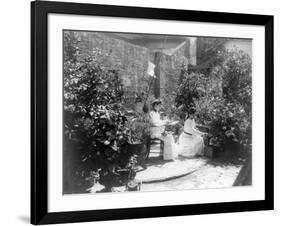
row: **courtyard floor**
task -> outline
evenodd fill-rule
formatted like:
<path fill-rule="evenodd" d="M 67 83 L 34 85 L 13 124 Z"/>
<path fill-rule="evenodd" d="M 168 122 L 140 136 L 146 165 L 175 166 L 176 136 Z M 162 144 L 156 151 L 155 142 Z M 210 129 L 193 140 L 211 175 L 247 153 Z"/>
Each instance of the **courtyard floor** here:
<path fill-rule="evenodd" d="M 141 187 L 141 191 L 161 191 L 174 190 L 195 189 L 200 189 L 223 188 L 227 188 L 232 187 L 233 184 L 240 171 L 241 166 L 230 165 L 226 166 L 226 165 L 217 166 L 210 164 L 205 164 L 187 174 L 187 175 L 164 181 L 160 182 L 150 183 L 143 183 Z"/>
<path fill-rule="evenodd" d="M 232 186 L 242 167 L 242 164 L 227 164 L 222 162 L 211 160 L 208 158 L 203 157 L 193 158 L 184 158 L 179 156 L 175 161 L 164 161 L 160 154 L 160 148 L 158 143 L 151 146 L 151 150 L 147 164 L 147 170 L 140 167 L 135 179 L 141 182 L 141 191 L 164 191 L 173 190 L 196 189 L 226 188 L 232 187 Z M 90 190 L 94 193 L 96 189 L 94 185 Z M 125 187 L 116 190 L 120 191 L 124 191 Z"/>
<path fill-rule="evenodd" d="M 232 186 L 242 167 L 242 165 L 236 164 L 225 164 L 202 157 L 196 158 L 184 158 L 179 156 L 175 161 L 163 161 L 157 144 L 150 148 L 151 150 L 150 157 L 147 163 L 147 169 L 137 173 L 136 179 L 142 181 L 141 191 L 153 191 L 176 190 L 190 189 L 223 188 L 227 188 Z"/>

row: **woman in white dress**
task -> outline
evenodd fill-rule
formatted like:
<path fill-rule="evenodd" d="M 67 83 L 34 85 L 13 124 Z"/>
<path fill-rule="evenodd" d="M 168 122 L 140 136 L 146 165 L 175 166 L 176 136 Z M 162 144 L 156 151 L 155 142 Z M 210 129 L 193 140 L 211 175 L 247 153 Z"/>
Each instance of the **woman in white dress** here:
<path fill-rule="evenodd" d="M 163 134 L 165 130 L 165 126 L 169 124 L 172 125 L 172 123 L 168 120 L 161 120 L 159 111 L 161 106 L 161 101 L 159 100 L 155 100 L 152 104 L 152 110 L 150 113 L 150 138 L 153 139 L 159 139 L 161 140 L 160 151 L 162 155 L 163 153 L 163 159 L 166 160 L 174 160 L 177 156 L 176 146 L 172 134 L 168 134 L 164 135 Z"/>
<path fill-rule="evenodd" d="M 159 111 L 161 107 L 161 103 L 162 104 L 160 100 L 156 100 L 152 102 L 152 109 L 150 113 L 149 112 L 150 131 L 150 138 L 147 143 L 148 149 L 149 150 L 147 155 L 147 159 L 148 158 L 150 150 L 150 139 L 158 139 L 160 140 L 160 152 L 163 156 L 164 146 L 165 135 L 164 137 L 165 125 L 167 124 L 167 120 L 161 120 Z"/>
<path fill-rule="evenodd" d="M 150 135 L 151 139 L 157 139 L 164 140 L 163 133 L 165 130 L 165 125 L 169 122 L 166 120 L 161 120 L 159 111 L 161 107 L 161 103 L 162 104 L 160 100 L 154 100 L 152 104 L 152 110 L 149 115 L 150 121 Z"/>
<path fill-rule="evenodd" d="M 193 157 L 198 156 L 203 154 L 204 144 L 203 136 L 204 134 L 196 129 L 196 125 L 193 114 L 190 114 L 188 118 L 186 120 L 184 124 L 184 130 L 180 136 L 179 139 L 179 144 L 178 149 L 179 155 L 186 157 Z"/>

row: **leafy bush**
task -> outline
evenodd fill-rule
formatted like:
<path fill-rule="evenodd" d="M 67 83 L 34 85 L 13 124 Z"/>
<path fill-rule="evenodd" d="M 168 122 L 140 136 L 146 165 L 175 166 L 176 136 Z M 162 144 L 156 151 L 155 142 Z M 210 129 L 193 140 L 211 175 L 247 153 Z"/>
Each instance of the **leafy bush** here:
<path fill-rule="evenodd" d="M 209 37 L 211 38 L 203 37 L 198 37 L 197 40 L 197 51 L 196 55 L 197 61 L 197 65 L 194 66 L 190 65 L 190 71 L 200 73 L 204 73 L 202 74 L 208 75 L 212 69 L 214 67 L 219 64 L 224 60 L 217 54 L 225 50 L 224 45 L 226 43 L 227 39 L 223 38 L 217 38 Z"/>
<path fill-rule="evenodd" d="M 248 115 L 252 114 L 251 113 L 251 109 L 252 103 L 251 101 L 252 97 L 252 90 L 251 85 L 252 87 L 251 66 L 252 66 L 250 57 L 242 51 L 235 48 L 235 49 L 224 51 L 219 54 L 224 60 L 221 64 L 217 66 L 213 72 L 213 74 L 222 74 L 222 79 L 223 83 L 222 84 L 223 94 L 226 99 L 230 101 L 237 101 L 241 104 Z"/>
<path fill-rule="evenodd" d="M 86 177 L 88 177 L 91 171 L 96 171 L 101 168 L 100 177 L 114 173 L 115 167 L 120 168 L 125 167 L 130 156 L 124 153 L 126 149 L 121 147 L 128 145 L 131 136 L 130 129 L 127 124 L 126 111 L 122 106 L 124 92 L 122 83 L 118 75 L 118 71 L 104 67 L 99 60 L 104 55 L 101 51 L 95 50 L 91 53 L 82 55 L 79 50 L 79 39 L 72 33 L 65 32 L 64 39 L 64 132 L 65 171 L 70 170 L 72 173 L 65 182 L 65 186 L 69 186 L 69 180 L 74 180 L 75 182 L 69 190 L 74 190 L 81 192 L 79 189 L 83 189 Z"/>
<path fill-rule="evenodd" d="M 252 124 L 251 120 L 252 114 L 252 108 L 251 67 L 251 60 L 248 55 L 243 52 L 236 49 L 221 52 L 221 57 L 225 60 L 213 70 L 212 74 L 222 74 L 222 100 L 217 99 L 222 104 L 216 104 L 214 103 L 211 110 L 216 113 L 214 115 L 217 120 L 212 121 L 218 126 L 212 126 L 219 131 L 220 136 L 217 136 L 220 144 L 224 144 L 226 140 L 233 139 L 231 140 L 247 147 L 251 145 L 251 136 Z"/>
<path fill-rule="evenodd" d="M 196 100 L 205 95 L 205 84 L 206 78 L 203 74 L 197 73 L 188 73 L 187 69 L 183 67 L 182 69 L 182 73 L 180 79 L 181 82 L 179 84 L 175 99 L 176 106 L 179 110 L 179 114 L 181 115 L 181 118 L 183 118 L 189 114 L 193 113 L 196 109 Z"/>
<path fill-rule="evenodd" d="M 144 115 L 139 115 L 135 117 L 129 118 L 128 122 L 128 126 L 130 129 L 131 135 L 130 139 L 130 143 L 134 144 L 135 143 L 142 143 L 149 137 L 150 133 L 150 125 L 148 117 L 150 116 L 146 115 L 142 114 Z"/>
<path fill-rule="evenodd" d="M 208 107 L 204 109 L 199 110 L 198 116 L 205 124 L 210 126 L 211 130 L 210 131 L 211 135 L 210 144 L 218 146 L 224 148 L 226 144 L 237 143 L 248 147 L 251 143 L 251 119 L 249 115 L 247 115 L 241 103 L 237 102 L 230 102 L 224 98 L 216 97 L 211 97 L 208 102 Z"/>
<path fill-rule="evenodd" d="M 214 94 L 207 96 L 206 100 L 209 99 L 208 106 L 203 104 L 204 100 L 198 103 L 198 108 L 202 107 L 199 114 L 201 114 L 200 118 L 207 120 L 212 129 L 211 131 L 212 137 L 211 142 L 216 143 L 222 147 L 227 144 L 236 143 L 248 147 L 251 145 L 251 136 L 252 124 L 251 119 L 252 115 L 251 108 L 252 104 L 251 99 L 252 95 L 251 82 L 251 61 L 248 55 L 243 52 L 236 49 L 224 51 L 219 56 L 225 60 L 221 64 L 217 65 L 213 70 L 211 74 L 213 76 L 221 77 L 221 89 L 215 96 Z"/>
<path fill-rule="evenodd" d="M 238 144 L 248 148 L 251 146 L 252 105 L 251 99 L 252 95 L 251 82 L 251 60 L 249 56 L 242 51 L 235 49 L 218 52 L 217 58 L 222 59 L 212 69 L 210 74 L 204 75 L 196 73 L 191 73 L 185 72 L 185 78 L 179 88 L 177 96 L 175 100 L 181 108 L 182 112 L 185 114 L 195 111 L 200 123 L 210 126 L 210 143 L 224 149 L 226 145 Z"/>

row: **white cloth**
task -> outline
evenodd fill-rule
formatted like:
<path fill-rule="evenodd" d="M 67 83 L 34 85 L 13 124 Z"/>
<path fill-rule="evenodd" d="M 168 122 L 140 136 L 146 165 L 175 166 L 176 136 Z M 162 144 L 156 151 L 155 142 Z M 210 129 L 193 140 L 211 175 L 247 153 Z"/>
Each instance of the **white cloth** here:
<path fill-rule="evenodd" d="M 163 133 L 165 129 L 165 125 L 166 121 L 160 119 L 160 115 L 159 113 L 155 111 L 151 111 L 149 115 L 150 117 L 150 125 L 151 123 L 150 130 L 150 135 L 152 139 L 156 138 L 161 139 L 162 137 L 162 133 Z"/>
<path fill-rule="evenodd" d="M 202 133 L 195 128 L 196 125 L 194 119 L 187 119 L 184 124 L 184 132 L 180 135 L 178 149 L 179 155 L 186 157 L 193 157 L 197 155 L 201 155 L 203 152 L 204 144 L 203 137 L 200 135 L 204 134 Z"/>
<path fill-rule="evenodd" d="M 153 77 L 156 77 L 154 73 L 155 66 L 152 62 L 148 61 L 148 63 L 147 74 Z"/>
<path fill-rule="evenodd" d="M 165 138 L 164 142 L 164 146 L 163 159 L 166 160 L 172 160 L 176 159 L 178 155 L 177 154 L 177 148 L 172 134 L 168 134 Z"/>

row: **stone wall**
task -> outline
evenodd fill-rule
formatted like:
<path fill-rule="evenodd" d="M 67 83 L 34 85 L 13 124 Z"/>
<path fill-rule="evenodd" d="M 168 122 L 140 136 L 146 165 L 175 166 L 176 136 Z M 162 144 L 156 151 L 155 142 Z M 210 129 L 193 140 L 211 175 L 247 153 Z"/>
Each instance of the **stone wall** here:
<path fill-rule="evenodd" d="M 170 88 L 172 84 L 177 84 L 180 73 L 181 68 L 183 65 L 188 66 L 189 61 L 186 56 L 186 50 L 188 47 L 188 43 L 184 42 L 170 55 L 165 55 L 164 53 L 160 63 L 161 71 L 161 79 L 160 83 L 161 91 L 161 96 L 165 95 L 165 91 L 168 87 L 167 88 L 167 84 Z M 175 88 L 177 87 L 172 87 Z"/>
<path fill-rule="evenodd" d="M 144 47 L 127 42 L 100 32 L 76 32 L 80 37 L 80 42 L 79 46 L 83 53 L 91 52 L 96 49 L 100 49 L 107 54 L 104 64 L 115 69 L 119 70 L 121 77 L 123 81 L 126 93 L 126 97 L 129 102 L 133 103 L 135 95 L 144 91 L 148 88 L 149 75 L 147 75 L 148 60 L 155 64 L 160 63 L 155 67 L 157 71 L 157 67 L 160 78 L 159 87 L 160 96 L 166 103 L 169 107 L 173 99 L 173 93 L 176 89 L 180 73 L 180 69 L 183 64 L 188 65 L 190 55 L 194 55 L 191 51 L 189 38 L 172 51 L 163 51 L 157 52 Z M 155 95 L 155 89 L 152 89 L 149 96 L 149 100 L 153 99 Z M 157 62 L 156 53 L 160 58 Z"/>
<path fill-rule="evenodd" d="M 175 94 L 178 85 L 182 67 L 188 67 L 189 61 L 187 57 L 189 56 L 189 40 L 186 40 L 188 41 L 182 43 L 178 48 L 168 55 L 167 54 L 163 54 L 160 61 L 160 97 L 163 101 L 163 107 L 165 110 L 166 115 L 170 115 L 174 106 L 173 107 L 174 103 Z"/>
<path fill-rule="evenodd" d="M 82 51 L 86 53 L 92 51 L 96 49 L 102 50 L 104 54 L 107 54 L 105 58 L 103 63 L 109 67 L 116 69 L 118 69 L 121 78 L 122 78 L 126 93 L 129 99 L 132 99 L 136 93 L 142 92 L 147 85 L 148 74 L 146 73 L 147 69 L 148 61 L 150 61 L 154 58 L 149 49 L 140 46 L 134 45 L 124 41 L 110 37 L 105 34 L 98 32 L 79 32 L 81 39 L 79 46 Z"/>

